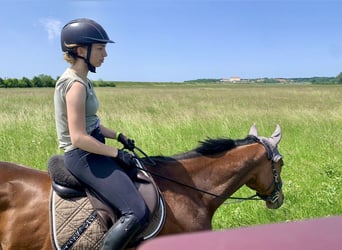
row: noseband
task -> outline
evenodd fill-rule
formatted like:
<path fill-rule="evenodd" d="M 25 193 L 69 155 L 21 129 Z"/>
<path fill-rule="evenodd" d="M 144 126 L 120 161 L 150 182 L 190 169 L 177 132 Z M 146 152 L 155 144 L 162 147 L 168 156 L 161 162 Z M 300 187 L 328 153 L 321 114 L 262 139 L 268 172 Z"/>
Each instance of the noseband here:
<path fill-rule="evenodd" d="M 277 202 L 280 197 L 280 192 L 282 188 L 282 183 L 281 179 L 279 182 L 278 174 L 275 168 L 275 163 L 272 159 L 272 164 L 273 180 L 266 191 L 270 190 L 273 186 L 275 187 L 273 192 L 269 195 L 260 195 L 257 191 L 256 195 L 261 199 L 265 201 L 273 203 Z"/>

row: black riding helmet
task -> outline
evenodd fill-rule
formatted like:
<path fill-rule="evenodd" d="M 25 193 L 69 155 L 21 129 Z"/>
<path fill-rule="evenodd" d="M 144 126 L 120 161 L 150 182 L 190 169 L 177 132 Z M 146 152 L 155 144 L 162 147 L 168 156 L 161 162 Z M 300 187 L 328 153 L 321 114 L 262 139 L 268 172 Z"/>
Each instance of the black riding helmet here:
<path fill-rule="evenodd" d="M 64 26 L 61 33 L 61 47 L 63 52 L 71 53 L 71 55 L 75 55 L 73 49 L 67 48 L 66 45 L 70 44 L 88 45 L 88 49 L 87 58 L 84 58 L 77 55 L 76 56 L 84 59 L 88 66 L 88 69 L 92 72 L 96 72 L 95 67 L 90 64 L 90 59 L 92 44 L 95 43 L 115 43 L 111 40 L 110 40 L 106 32 L 101 25 L 94 21 L 90 19 L 85 18 L 76 19 L 71 21 Z"/>

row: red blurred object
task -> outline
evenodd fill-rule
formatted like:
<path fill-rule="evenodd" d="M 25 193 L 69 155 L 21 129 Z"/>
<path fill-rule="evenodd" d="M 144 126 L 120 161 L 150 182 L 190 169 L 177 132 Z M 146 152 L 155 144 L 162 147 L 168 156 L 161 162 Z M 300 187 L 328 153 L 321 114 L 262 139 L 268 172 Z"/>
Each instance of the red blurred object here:
<path fill-rule="evenodd" d="M 226 250 L 230 249 L 235 250 L 300 250 L 306 249 L 315 250 L 342 250 L 342 216 L 336 216 L 330 217 L 285 223 L 271 224 L 249 227 L 220 231 L 209 231 L 161 237 L 146 242 L 139 247 L 138 250 L 186 250 L 190 249 L 203 250 Z"/>

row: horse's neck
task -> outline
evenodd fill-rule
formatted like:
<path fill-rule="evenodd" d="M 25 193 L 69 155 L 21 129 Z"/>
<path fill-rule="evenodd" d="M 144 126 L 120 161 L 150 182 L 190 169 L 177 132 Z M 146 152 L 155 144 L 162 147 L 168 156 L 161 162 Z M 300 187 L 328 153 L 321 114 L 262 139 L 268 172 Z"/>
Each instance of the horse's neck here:
<path fill-rule="evenodd" d="M 251 179 L 253 175 L 253 170 L 255 170 L 259 164 L 260 159 L 264 154 L 264 148 L 258 144 L 252 144 L 250 145 L 242 146 L 226 153 L 220 157 L 207 157 L 201 156 L 192 160 L 191 165 L 189 160 L 184 160 L 183 165 L 187 170 L 192 179 L 193 182 L 198 189 L 208 192 L 215 195 L 203 195 L 203 198 L 208 205 L 212 206 L 216 209 L 224 200 L 230 196 Z"/>

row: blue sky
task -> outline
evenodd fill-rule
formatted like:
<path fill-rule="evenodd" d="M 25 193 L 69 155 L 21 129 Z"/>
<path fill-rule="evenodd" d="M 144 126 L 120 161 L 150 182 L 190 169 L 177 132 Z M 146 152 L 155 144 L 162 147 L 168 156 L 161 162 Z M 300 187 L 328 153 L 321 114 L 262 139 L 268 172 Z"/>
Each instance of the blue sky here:
<path fill-rule="evenodd" d="M 183 81 L 202 78 L 227 78 L 238 75 L 242 78 L 336 76 L 342 71 L 342 0 L 318 0 L 100 0 L 0 0 L 1 59 L 0 64 L 0 77 L 31 78 L 40 74 L 50 75 L 54 78 L 62 74 L 68 64 L 63 60 L 59 40 L 61 27 L 70 20 L 81 17 L 93 18 L 104 27 L 111 39 L 117 43 L 107 45 L 108 56 L 95 75 L 90 73 L 88 78 L 118 81 Z"/>

